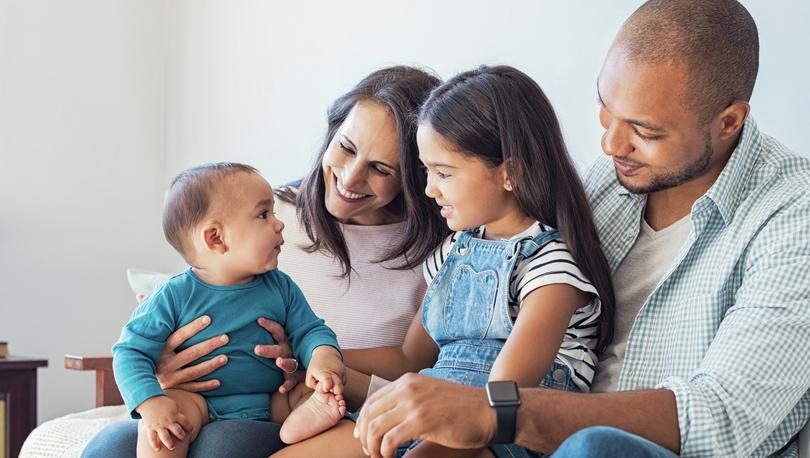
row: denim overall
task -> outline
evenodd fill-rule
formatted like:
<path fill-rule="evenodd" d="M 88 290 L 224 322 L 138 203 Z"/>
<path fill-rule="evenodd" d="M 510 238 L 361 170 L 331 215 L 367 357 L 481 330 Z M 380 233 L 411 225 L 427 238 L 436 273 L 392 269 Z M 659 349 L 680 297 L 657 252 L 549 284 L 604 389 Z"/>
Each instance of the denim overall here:
<path fill-rule="evenodd" d="M 437 343 L 440 350 L 437 362 L 433 367 L 419 371 L 423 374 L 471 386 L 483 387 L 488 380 L 491 369 L 513 326 L 509 311 L 509 283 L 515 265 L 521 259 L 529 257 L 558 236 L 558 230 L 550 230 L 531 238 L 497 241 L 475 238 L 472 231 L 463 231 L 427 290 L 423 304 L 423 324 L 428 333 Z M 555 362 L 538 386 L 571 391 L 577 390 L 566 366 Z M 513 444 L 492 444 L 489 449 L 498 457 L 535 457 L 537 453 Z M 398 456 L 402 456 L 417 443 L 408 443 L 398 449 Z"/>

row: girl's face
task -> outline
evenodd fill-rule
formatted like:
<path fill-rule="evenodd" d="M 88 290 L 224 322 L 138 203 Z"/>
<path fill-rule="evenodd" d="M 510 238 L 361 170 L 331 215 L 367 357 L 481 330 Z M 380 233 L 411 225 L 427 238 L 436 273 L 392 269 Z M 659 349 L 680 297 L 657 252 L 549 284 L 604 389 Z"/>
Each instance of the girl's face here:
<path fill-rule="evenodd" d="M 322 159 L 322 169 L 325 185 L 325 205 L 330 214 L 343 223 L 362 225 L 381 225 L 399 221 L 403 217 L 388 209 L 389 204 L 401 193 L 400 152 L 396 124 L 387 106 L 371 101 L 358 101 L 333 137 Z"/>
<path fill-rule="evenodd" d="M 508 237 L 524 231 L 531 221 L 520 212 L 503 164 L 496 167 L 491 167 L 471 154 L 460 153 L 432 128 L 428 122 L 422 122 L 418 128 L 417 139 L 420 160 L 426 166 L 428 173 L 426 192 L 441 208 L 441 215 L 445 218 L 450 229 L 456 231 L 486 226 L 486 238 Z"/>

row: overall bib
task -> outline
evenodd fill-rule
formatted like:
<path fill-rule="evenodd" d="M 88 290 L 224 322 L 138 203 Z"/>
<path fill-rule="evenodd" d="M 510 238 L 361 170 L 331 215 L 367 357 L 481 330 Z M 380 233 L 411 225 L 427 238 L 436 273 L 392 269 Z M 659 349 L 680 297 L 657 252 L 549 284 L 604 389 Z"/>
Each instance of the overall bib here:
<path fill-rule="evenodd" d="M 502 241 L 486 240 L 474 237 L 472 231 L 463 231 L 428 288 L 423 303 L 423 324 L 428 333 L 437 343 L 440 351 L 434 367 L 419 371 L 423 374 L 471 386 L 483 387 L 488 380 L 491 368 L 513 327 L 509 309 L 509 290 L 511 275 L 517 262 L 531 256 L 559 235 L 558 230 L 550 230 L 533 237 Z M 567 366 L 555 362 L 538 386 L 562 390 L 577 391 Z M 499 457 L 532 457 L 541 455 L 516 445 L 492 444 L 489 448 Z M 397 450 L 400 456 L 417 444 L 409 443 Z"/>

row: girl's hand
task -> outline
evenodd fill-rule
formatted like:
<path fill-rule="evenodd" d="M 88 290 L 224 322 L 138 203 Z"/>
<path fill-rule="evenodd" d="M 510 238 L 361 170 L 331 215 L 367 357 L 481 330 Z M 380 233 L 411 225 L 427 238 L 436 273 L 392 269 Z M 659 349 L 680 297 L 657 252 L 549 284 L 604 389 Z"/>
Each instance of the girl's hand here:
<path fill-rule="evenodd" d="M 210 353 L 228 342 L 228 335 L 216 336 L 185 349 L 178 353 L 174 352 L 178 347 L 210 324 L 210 317 L 202 316 L 173 332 L 168 338 L 158 362 L 156 375 L 162 389 L 176 388 L 191 392 L 199 392 L 214 389 L 220 386 L 218 378 L 202 382 L 196 382 L 199 378 L 209 374 L 227 362 L 227 356 L 223 355 L 190 367 L 184 367 L 197 359 Z"/>
<path fill-rule="evenodd" d="M 278 392 L 283 394 L 289 391 L 293 388 L 305 378 L 305 372 L 299 366 L 298 362 L 293 358 L 293 354 L 287 337 L 283 327 L 277 322 L 264 318 L 260 318 L 256 321 L 260 326 L 269 332 L 277 343 L 276 345 L 256 345 L 254 349 L 254 354 L 267 358 L 274 358 L 277 366 L 284 374 L 285 382 L 279 387 Z"/>
<path fill-rule="evenodd" d="M 175 446 L 175 439 L 183 440 L 187 434 L 192 434 L 193 428 L 191 422 L 179 411 L 177 402 L 167 396 L 156 396 L 143 402 L 136 410 L 142 417 L 138 427 L 144 431 L 150 445 L 156 452 L 165 446 L 169 450 L 173 450 Z"/>

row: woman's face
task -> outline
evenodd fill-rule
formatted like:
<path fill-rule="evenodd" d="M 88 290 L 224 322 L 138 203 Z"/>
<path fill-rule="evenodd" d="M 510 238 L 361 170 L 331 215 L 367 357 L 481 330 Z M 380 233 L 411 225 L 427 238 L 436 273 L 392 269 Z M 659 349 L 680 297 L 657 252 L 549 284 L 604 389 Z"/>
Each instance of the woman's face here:
<path fill-rule="evenodd" d="M 396 124 L 388 107 L 373 101 L 358 101 L 336 132 L 323 156 L 322 169 L 325 185 L 325 205 L 330 214 L 343 223 L 361 225 L 380 225 L 400 221 L 403 217 L 387 207 L 401 193 L 400 152 Z"/>

